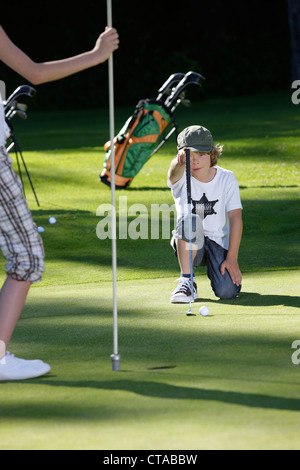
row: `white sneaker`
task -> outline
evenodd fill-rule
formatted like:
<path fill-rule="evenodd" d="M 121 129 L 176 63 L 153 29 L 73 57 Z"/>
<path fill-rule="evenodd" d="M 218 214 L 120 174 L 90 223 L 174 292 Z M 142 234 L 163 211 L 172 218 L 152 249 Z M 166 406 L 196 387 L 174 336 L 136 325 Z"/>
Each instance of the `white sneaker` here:
<path fill-rule="evenodd" d="M 192 301 L 191 284 L 191 282 L 189 278 L 180 277 L 178 280 L 179 282 L 177 287 L 173 292 L 171 295 L 171 300 L 170 298 L 171 303 L 188 303 Z M 198 299 L 197 285 L 194 280 L 193 284 L 194 292 L 194 300 Z"/>
<path fill-rule="evenodd" d="M 27 379 L 39 377 L 49 372 L 50 370 L 50 366 L 42 361 L 40 360 L 26 360 L 18 358 L 6 351 L 6 355 L 0 360 L 0 381 L 22 380 Z"/>

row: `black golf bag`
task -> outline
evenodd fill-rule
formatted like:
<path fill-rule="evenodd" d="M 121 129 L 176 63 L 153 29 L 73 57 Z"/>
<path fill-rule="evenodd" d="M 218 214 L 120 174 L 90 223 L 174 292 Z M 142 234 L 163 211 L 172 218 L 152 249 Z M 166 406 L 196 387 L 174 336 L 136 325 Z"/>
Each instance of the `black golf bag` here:
<path fill-rule="evenodd" d="M 172 74 L 159 90 L 156 98 L 141 100 L 137 105 L 134 113 L 126 122 L 118 134 L 114 139 L 115 177 L 115 185 L 117 189 L 122 189 L 128 187 L 134 178 L 149 159 L 152 156 L 160 149 L 173 133 L 178 134 L 177 127 L 174 116 L 174 112 L 179 104 L 189 105 L 190 101 L 185 99 L 185 89 L 188 85 L 193 84 L 200 85 L 204 79 L 203 76 L 194 72 L 189 72 L 186 74 L 180 73 Z M 106 153 L 104 164 L 104 169 L 100 175 L 100 181 L 110 186 L 111 182 L 111 142 L 109 141 L 104 146 Z"/>

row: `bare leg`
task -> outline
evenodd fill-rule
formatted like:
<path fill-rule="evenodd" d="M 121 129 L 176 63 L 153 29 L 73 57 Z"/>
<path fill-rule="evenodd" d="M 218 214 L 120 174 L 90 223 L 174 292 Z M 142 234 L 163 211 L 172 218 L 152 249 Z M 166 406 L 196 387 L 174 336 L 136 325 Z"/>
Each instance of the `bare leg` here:
<path fill-rule="evenodd" d="M 6 353 L 6 349 L 10 340 L 14 330 L 23 308 L 31 283 L 30 281 L 18 281 L 8 276 L 0 292 L 0 360 Z"/>

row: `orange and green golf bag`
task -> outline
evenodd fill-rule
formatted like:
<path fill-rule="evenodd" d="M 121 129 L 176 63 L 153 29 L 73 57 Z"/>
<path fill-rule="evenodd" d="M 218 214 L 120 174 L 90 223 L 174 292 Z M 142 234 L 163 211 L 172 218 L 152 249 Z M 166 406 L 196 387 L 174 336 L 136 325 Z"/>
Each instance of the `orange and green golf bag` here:
<path fill-rule="evenodd" d="M 149 159 L 158 149 L 161 144 L 165 142 L 166 136 L 165 132 L 169 124 L 172 123 L 172 128 L 171 132 L 177 132 L 177 127 L 173 116 L 171 112 L 163 103 L 153 99 L 146 99 L 139 102 L 133 115 L 127 121 L 114 140 L 115 162 L 115 185 L 117 189 L 125 188 L 129 186 L 134 178 Z M 110 141 L 105 144 L 104 148 L 106 152 L 104 163 L 104 169 L 100 176 L 100 180 L 109 186 L 111 182 L 111 143 Z"/>
<path fill-rule="evenodd" d="M 177 138 L 178 130 L 173 114 L 178 105 L 181 103 L 187 106 L 191 103 L 185 99 L 185 94 L 184 89 L 191 84 L 199 85 L 204 80 L 203 76 L 195 72 L 190 72 L 186 73 L 178 73 L 171 75 L 159 90 L 157 98 L 141 100 L 137 105 L 134 113 L 126 122 L 114 140 L 115 176 L 115 186 L 118 190 L 129 186 L 134 178 L 145 164 L 162 146 L 171 136 L 175 132 Z M 105 167 L 100 175 L 100 181 L 109 186 L 111 185 L 111 143 L 109 140 L 104 147 L 106 154 L 103 166 Z"/>

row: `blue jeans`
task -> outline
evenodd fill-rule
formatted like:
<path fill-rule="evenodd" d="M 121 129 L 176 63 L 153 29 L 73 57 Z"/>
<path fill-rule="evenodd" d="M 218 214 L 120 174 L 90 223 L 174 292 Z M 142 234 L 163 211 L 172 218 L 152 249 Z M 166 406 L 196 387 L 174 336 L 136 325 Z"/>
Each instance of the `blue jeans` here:
<path fill-rule="evenodd" d="M 220 268 L 227 256 L 228 251 L 212 240 L 205 236 L 203 246 L 199 248 L 194 261 L 194 267 L 196 268 L 200 266 L 207 266 L 207 275 L 210 280 L 212 289 L 217 297 L 221 299 L 233 299 L 238 295 L 241 289 L 241 286 L 237 286 L 233 283 L 227 269 L 224 275 L 221 275 Z M 181 238 L 186 241 L 190 241 L 186 237 L 185 230 L 183 229 L 184 221 L 180 219 L 173 233 L 173 238 L 171 243 L 177 257 L 176 244 L 174 238 Z M 197 216 L 193 216 L 193 227 L 195 227 L 195 220 Z"/>

